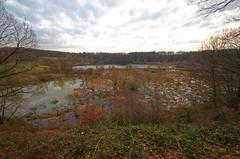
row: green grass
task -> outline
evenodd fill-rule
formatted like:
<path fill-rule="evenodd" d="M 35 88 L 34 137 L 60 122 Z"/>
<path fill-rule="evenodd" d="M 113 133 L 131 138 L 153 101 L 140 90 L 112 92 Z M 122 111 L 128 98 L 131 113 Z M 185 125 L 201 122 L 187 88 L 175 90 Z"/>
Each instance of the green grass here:
<path fill-rule="evenodd" d="M 151 151 L 156 151 L 161 155 L 162 150 L 172 150 L 176 149 L 180 151 L 182 155 L 188 158 L 198 158 L 202 157 L 211 158 L 218 158 L 225 155 L 233 156 L 239 154 L 240 138 L 239 139 L 240 130 L 239 123 L 230 123 L 223 125 L 214 125 L 211 127 L 201 127 L 191 124 L 183 124 L 179 123 L 170 125 L 154 124 L 126 125 L 120 125 L 110 122 L 102 122 L 89 125 L 85 125 L 65 128 L 61 128 L 52 130 L 48 129 L 39 129 L 39 130 L 27 127 L 22 127 L 18 126 L 11 129 L 11 126 L 1 128 L 0 135 L 0 158 L 67 158 L 71 159 L 78 158 L 110 158 L 114 156 L 118 158 L 130 157 L 133 158 L 147 158 Z"/>

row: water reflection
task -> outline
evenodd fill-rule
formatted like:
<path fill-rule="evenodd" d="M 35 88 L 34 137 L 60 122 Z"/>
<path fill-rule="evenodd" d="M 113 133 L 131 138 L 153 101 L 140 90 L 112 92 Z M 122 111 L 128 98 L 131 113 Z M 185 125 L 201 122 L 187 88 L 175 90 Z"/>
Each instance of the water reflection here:
<path fill-rule="evenodd" d="M 73 105 L 72 101 L 68 98 L 68 96 L 72 91 L 73 89 L 78 88 L 84 82 L 80 79 L 72 79 L 68 80 L 59 80 L 42 83 L 41 83 L 37 85 L 31 85 L 27 86 L 23 89 L 25 93 L 26 92 L 29 92 L 17 96 L 13 99 L 10 101 L 16 103 L 20 101 L 22 101 L 21 106 L 18 111 L 19 116 L 20 115 L 24 115 L 25 113 L 32 112 L 41 113 L 46 112 L 50 112 L 57 108 L 62 107 Z"/>
<path fill-rule="evenodd" d="M 160 65 L 156 65 L 140 64 L 131 64 L 127 65 L 87 65 L 79 66 L 75 66 L 71 69 L 76 70 L 80 70 L 95 69 L 110 69 L 114 68 L 119 69 L 134 68 L 143 69 L 147 68 L 156 69 L 161 68 L 165 68 L 166 66 L 165 67 Z M 170 67 L 174 67 L 172 66 L 167 66 Z"/>

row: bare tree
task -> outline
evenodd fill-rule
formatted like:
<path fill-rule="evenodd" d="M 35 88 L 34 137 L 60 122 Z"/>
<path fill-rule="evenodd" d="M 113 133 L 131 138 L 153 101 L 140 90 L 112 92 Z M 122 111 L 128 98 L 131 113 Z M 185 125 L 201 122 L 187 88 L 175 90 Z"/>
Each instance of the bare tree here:
<path fill-rule="evenodd" d="M 206 70 L 202 73 L 211 81 L 213 92 L 213 102 L 216 107 L 219 97 L 223 103 L 228 106 L 237 109 L 239 108 L 240 100 L 240 60 L 239 43 L 240 37 L 235 35 L 239 34 L 239 28 L 235 29 L 223 30 L 221 33 L 211 37 L 203 43 L 203 49 L 212 51 L 206 51 L 202 59 L 203 63 L 202 67 Z M 228 50 L 230 49 L 236 49 L 234 50 Z"/>
<path fill-rule="evenodd" d="M 227 8 L 234 7 L 240 9 L 240 8 L 239 4 L 236 3 L 240 1 L 238 0 L 189 0 L 191 4 L 192 4 L 196 5 L 200 7 L 200 13 L 207 16 L 211 14 L 213 14 L 219 12 L 224 12 Z M 239 12 L 237 16 L 236 14 L 233 18 L 234 21 L 240 21 Z"/>
<path fill-rule="evenodd" d="M 208 82 L 209 80 L 212 90 L 212 100 L 215 108 L 218 107 L 217 99 L 218 95 L 217 84 L 218 86 L 217 79 L 217 68 L 219 60 L 217 59 L 219 58 L 216 53 L 217 53 L 217 51 L 222 49 L 225 47 L 225 43 L 222 39 L 220 35 L 215 35 L 217 36 L 212 36 L 208 39 L 202 43 L 202 50 L 211 50 L 211 52 L 205 52 L 203 56 L 201 61 L 202 63 L 202 71 L 204 75 L 205 79 L 206 77 Z"/>
<path fill-rule="evenodd" d="M 226 100 L 226 104 L 235 108 L 235 109 L 239 109 L 240 105 L 240 28 L 235 28 L 237 29 L 233 29 L 225 30 L 224 34 L 222 34 L 223 40 L 226 41 L 226 49 L 235 49 L 238 51 L 233 56 L 229 56 L 225 55 L 221 63 L 220 62 L 221 76 L 221 83 L 223 91 L 222 90 L 222 95 Z"/>
<path fill-rule="evenodd" d="M 220 50 L 227 49 L 240 49 L 240 28 L 231 29 L 225 30 L 221 33 L 217 35 L 211 37 L 203 43 L 202 48 L 205 50 L 214 50 L 210 53 L 208 52 L 207 58 L 205 54 L 205 59 L 202 60 L 206 63 L 202 66 L 208 69 L 204 72 L 208 72 L 211 78 L 213 91 L 213 97 L 214 105 L 217 106 L 217 93 L 220 92 L 220 94 L 225 100 L 227 104 L 236 108 L 237 109 L 239 108 L 240 92 L 240 78 L 239 74 L 240 70 L 240 57 L 239 53 L 232 55 L 225 54 L 220 56 L 216 53 Z M 234 8 L 240 10 L 239 0 L 189 0 L 191 4 L 199 6 L 199 12 L 206 16 L 219 12 L 224 12 L 228 9 Z M 233 16 L 233 20 L 237 22 L 240 21 L 239 11 Z M 217 90 L 217 86 L 220 86 L 219 90 Z"/>
<path fill-rule="evenodd" d="M 4 6 L 4 1 L 0 1 L 0 124 L 3 124 L 5 115 L 5 110 L 9 107 L 6 102 L 8 98 L 16 95 L 17 94 L 22 92 L 22 87 L 12 86 L 6 84 L 8 80 L 13 79 L 18 75 L 22 74 L 30 70 L 32 68 L 22 69 L 18 65 L 20 61 L 19 52 L 20 48 L 28 48 L 35 47 L 37 42 L 36 41 L 36 37 L 29 23 L 25 21 L 21 21 L 15 18 L 15 17 L 8 13 Z M 16 112 L 16 109 L 11 109 L 15 112 Z M 16 108 L 19 106 L 15 106 Z"/>
<path fill-rule="evenodd" d="M 232 29 L 224 30 L 222 35 L 222 39 L 226 44 L 225 48 L 227 48 L 232 49 L 232 48 L 236 49 L 240 49 L 240 28 L 236 28 Z"/>

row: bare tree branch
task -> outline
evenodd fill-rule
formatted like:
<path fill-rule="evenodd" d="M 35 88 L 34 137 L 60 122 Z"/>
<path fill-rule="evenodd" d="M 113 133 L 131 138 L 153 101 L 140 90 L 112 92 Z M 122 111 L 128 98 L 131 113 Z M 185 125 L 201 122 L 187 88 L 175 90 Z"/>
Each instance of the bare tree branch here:
<path fill-rule="evenodd" d="M 203 63 L 202 68 L 206 67 L 209 72 L 206 71 L 202 73 L 207 79 L 213 83 L 212 85 L 214 97 L 214 101 L 216 104 L 219 98 L 225 103 L 229 106 L 239 110 L 240 104 L 240 51 L 239 53 L 240 47 L 240 37 L 239 32 L 240 34 L 240 28 L 235 28 L 237 29 L 232 29 L 224 30 L 220 33 L 216 35 L 211 37 L 203 43 L 202 49 L 207 50 L 212 50 L 210 51 L 205 51 L 207 55 L 203 56 L 202 61 Z M 235 49 L 239 51 L 233 52 L 229 52 L 228 55 L 225 51 L 224 54 L 219 53 L 219 51 L 223 51 L 229 49 Z M 217 92 L 217 88 L 219 89 Z"/>
<path fill-rule="evenodd" d="M 230 8 L 230 6 L 234 6 L 236 8 L 240 8 L 240 6 L 236 6 L 236 3 L 234 2 L 239 2 L 239 0 L 189 0 L 190 4 L 197 5 L 199 7 L 199 11 L 202 15 L 207 16 L 218 12 L 222 12 L 226 11 L 227 8 Z M 239 14 L 238 12 L 238 15 L 237 15 L 231 19 L 237 22 L 238 21 L 240 21 Z"/>
<path fill-rule="evenodd" d="M 14 86 L 9 86 L 3 85 L 4 81 L 11 79 L 15 79 L 17 76 L 22 74 L 28 71 L 32 70 L 33 67 L 26 69 L 17 68 L 20 61 L 18 57 L 18 53 L 21 48 L 30 48 L 35 47 L 37 42 L 36 40 L 36 36 L 31 27 L 29 23 L 26 22 L 26 20 L 21 21 L 15 18 L 15 17 L 8 13 L 4 6 L 4 0 L 0 0 L 0 48 L 6 48 L 6 50 L 2 52 L 1 51 L 0 68 L 0 120 L 0 124 L 4 124 L 3 123 L 5 116 L 5 110 L 8 106 L 6 105 L 8 98 L 14 97 L 18 94 L 23 93 L 22 87 L 18 87 L 14 88 Z M 16 106 L 14 110 L 9 117 L 10 119 L 14 115 L 17 110 L 18 106 Z M 10 106 L 14 107 L 14 105 Z"/>

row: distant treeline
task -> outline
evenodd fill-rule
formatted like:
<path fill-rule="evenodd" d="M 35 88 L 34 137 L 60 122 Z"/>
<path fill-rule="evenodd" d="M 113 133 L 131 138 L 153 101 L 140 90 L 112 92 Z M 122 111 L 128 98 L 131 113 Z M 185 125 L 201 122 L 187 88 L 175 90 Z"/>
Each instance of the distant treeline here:
<path fill-rule="evenodd" d="M 19 57 L 23 59 L 24 60 L 32 60 L 33 58 L 44 57 L 56 57 L 63 58 L 77 62 L 81 65 L 82 64 L 117 64 L 121 65 L 130 64 L 150 63 L 159 62 L 198 62 L 200 58 L 204 56 L 204 53 L 210 53 L 215 54 L 215 53 L 221 56 L 239 56 L 240 50 L 238 49 L 233 49 L 214 51 L 198 51 L 182 52 L 184 51 L 178 52 L 163 52 L 165 51 L 157 52 L 156 51 L 150 52 L 142 52 L 120 53 L 102 53 L 104 52 L 96 53 L 85 53 L 87 52 L 79 53 L 72 53 L 66 52 L 52 51 L 32 49 L 27 49 L 21 48 L 19 51 Z M 7 53 L 10 48 L 4 48 L 0 49 L 1 54 L 3 53 Z"/>

